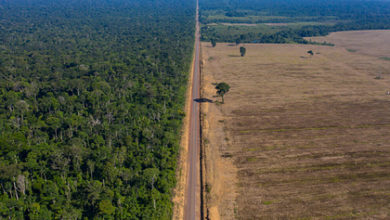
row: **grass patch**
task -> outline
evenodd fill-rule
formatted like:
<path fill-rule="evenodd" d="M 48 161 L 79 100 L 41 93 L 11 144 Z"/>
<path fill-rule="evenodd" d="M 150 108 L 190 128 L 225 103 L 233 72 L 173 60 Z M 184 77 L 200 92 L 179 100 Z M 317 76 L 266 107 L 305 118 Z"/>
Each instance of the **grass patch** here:
<path fill-rule="evenodd" d="M 353 53 L 357 52 L 357 50 L 355 49 L 346 49 L 347 51 Z"/>
<path fill-rule="evenodd" d="M 272 201 L 263 201 L 262 204 L 265 205 L 270 205 L 274 202 Z"/>
<path fill-rule="evenodd" d="M 206 183 L 205 190 L 206 188 L 206 193 L 208 193 L 208 195 L 211 191 L 211 187 L 209 183 Z"/>
<path fill-rule="evenodd" d="M 260 150 L 257 148 L 248 148 L 247 151 L 250 152 L 254 152 Z"/>
<path fill-rule="evenodd" d="M 390 57 L 380 57 L 380 59 L 388 61 L 390 61 Z"/>
<path fill-rule="evenodd" d="M 234 156 L 230 153 L 225 153 L 220 156 L 224 158 L 230 158 Z"/>
<path fill-rule="evenodd" d="M 255 157 L 249 157 L 245 159 L 247 160 L 245 161 L 250 162 L 256 162 L 258 159 Z"/>

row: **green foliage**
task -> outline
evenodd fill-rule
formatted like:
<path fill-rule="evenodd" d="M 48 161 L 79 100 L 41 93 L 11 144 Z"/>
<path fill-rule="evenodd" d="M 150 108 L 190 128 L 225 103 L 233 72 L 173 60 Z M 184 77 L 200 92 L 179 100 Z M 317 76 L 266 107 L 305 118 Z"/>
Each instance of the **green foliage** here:
<path fill-rule="evenodd" d="M 240 47 L 240 54 L 243 58 L 245 56 L 246 52 L 246 48 L 244 47 Z"/>
<path fill-rule="evenodd" d="M 201 14 L 200 20 L 203 24 L 201 29 L 202 35 L 202 40 L 214 39 L 218 42 L 229 42 L 234 43 L 238 39 L 244 43 L 301 43 L 305 44 L 314 43 L 304 39 L 304 37 L 319 36 L 323 36 L 336 31 L 372 29 L 390 29 L 390 2 L 386 1 L 342 0 L 313 1 L 311 0 L 233 0 L 229 1 L 221 0 L 211 0 L 213 1 L 200 0 Z M 241 23 L 245 25 L 236 25 Z M 330 45 L 325 42 L 324 45 Z"/>
<path fill-rule="evenodd" d="M 110 201 L 106 200 L 102 200 L 99 204 L 99 214 L 100 214 L 104 217 L 110 216 L 115 212 L 115 208 Z"/>
<path fill-rule="evenodd" d="M 218 83 L 215 88 L 216 88 L 217 91 L 216 92 L 220 97 L 221 95 L 222 101 L 223 104 L 224 102 L 224 96 L 230 89 L 230 85 L 226 84 L 228 83 L 222 82 L 220 83 Z"/>
<path fill-rule="evenodd" d="M 175 184 L 176 160 L 179 148 L 179 139 L 188 71 L 190 67 L 194 39 L 195 21 L 195 2 L 176 0 L 143 1 L 139 0 L 88 1 L 32 0 L 0 1 L 0 219 L 169 219 L 172 213 L 171 192 Z"/>
<path fill-rule="evenodd" d="M 210 40 L 211 42 L 212 47 L 215 47 L 216 45 L 216 41 L 213 39 Z"/>

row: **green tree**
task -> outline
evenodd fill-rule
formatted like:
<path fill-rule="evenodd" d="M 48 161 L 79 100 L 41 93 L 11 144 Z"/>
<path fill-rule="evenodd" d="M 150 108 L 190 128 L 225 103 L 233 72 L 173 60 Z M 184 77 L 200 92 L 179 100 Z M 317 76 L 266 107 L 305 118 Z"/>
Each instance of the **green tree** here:
<path fill-rule="evenodd" d="M 220 97 L 221 95 L 222 101 L 223 104 L 224 102 L 224 95 L 230 90 L 230 86 L 226 83 L 224 82 L 220 82 L 222 83 L 218 83 L 215 88 L 217 89 L 217 92 L 216 92 Z"/>
<path fill-rule="evenodd" d="M 112 215 L 115 211 L 115 208 L 110 201 L 106 200 L 102 200 L 99 204 L 99 213 L 104 217 L 108 217 Z"/>
<path fill-rule="evenodd" d="M 211 43 L 212 47 L 215 47 L 216 46 L 216 42 L 215 39 L 211 39 Z"/>
<path fill-rule="evenodd" d="M 242 57 L 244 57 L 246 53 L 246 48 L 244 47 L 240 47 L 240 53 Z"/>
<path fill-rule="evenodd" d="M 180 131 L 188 71 L 191 62 L 195 27 L 195 11 L 192 2 L 176 0 L 161 0 L 138 5 L 142 0 L 120 0 L 113 2 L 98 1 L 89 7 L 87 16 L 82 9 L 86 5 L 79 1 L 73 4 L 59 0 L 52 0 L 50 5 L 38 1 L 27 6 L 22 1 L 0 2 L 0 130 L 0 219 L 168 219 L 171 212 L 170 196 L 175 183 L 176 160 L 179 148 Z M 105 6 L 114 10 L 103 13 Z M 20 14 L 22 7 L 25 13 Z"/>
<path fill-rule="evenodd" d="M 154 191 L 155 187 L 154 185 L 158 178 L 159 174 L 159 170 L 156 168 L 148 168 L 144 170 L 144 173 L 145 181 L 150 183 L 152 197 L 153 201 L 153 206 L 155 210 L 156 208 L 156 200 L 154 195 L 155 195 Z"/>

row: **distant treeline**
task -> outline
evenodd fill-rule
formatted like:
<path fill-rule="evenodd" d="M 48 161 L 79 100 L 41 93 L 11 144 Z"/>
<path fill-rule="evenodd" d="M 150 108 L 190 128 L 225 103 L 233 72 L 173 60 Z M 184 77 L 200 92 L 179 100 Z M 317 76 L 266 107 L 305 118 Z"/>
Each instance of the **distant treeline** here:
<path fill-rule="evenodd" d="M 332 16 L 338 19 L 343 20 L 370 18 L 377 19 L 382 16 L 390 17 L 390 10 L 389 1 L 385 0 L 319 0 L 315 1 L 311 0 L 200 0 L 200 7 L 202 11 L 209 10 L 215 10 L 224 11 L 234 16 L 237 11 L 236 16 L 242 16 L 243 12 L 246 15 L 259 15 L 293 17 L 327 17 Z"/>
<path fill-rule="evenodd" d="M 0 219 L 170 219 L 172 212 L 172 189 L 175 184 L 175 174 L 185 91 L 194 40 L 195 1 L 171 0 L 92 0 L 32 0 L 0 1 Z"/>
<path fill-rule="evenodd" d="M 288 43 L 292 42 L 301 43 L 310 43 L 302 37 L 323 36 L 331 32 L 353 30 L 390 29 L 390 1 L 341 0 L 318 1 L 306 0 L 233 0 L 229 1 L 217 0 L 208 1 L 201 0 L 201 9 L 203 10 L 201 20 L 204 24 L 216 22 L 229 22 L 231 23 L 250 22 L 254 19 L 245 20 L 245 16 L 252 17 L 266 18 L 267 22 L 286 23 L 300 21 L 326 22 L 331 20 L 334 25 L 309 25 L 296 28 L 283 28 L 283 30 L 271 34 L 267 33 L 246 33 L 238 35 L 225 32 L 219 32 L 211 26 L 204 26 L 202 29 L 202 40 L 206 41 L 212 39 L 224 42 L 234 42 L 238 39 L 242 42 L 271 43 Z M 235 16 L 244 18 L 241 19 L 231 18 Z M 215 16 L 215 14 L 223 16 Z"/>
<path fill-rule="evenodd" d="M 306 44 L 311 43 L 303 38 L 306 37 L 325 36 L 332 32 L 340 31 L 357 30 L 390 29 L 390 23 L 367 23 L 363 24 L 359 22 L 352 22 L 350 23 L 341 23 L 333 26 L 325 25 L 317 25 L 304 26 L 301 28 L 292 28 L 288 30 L 284 30 L 271 34 L 264 34 L 260 33 L 258 34 L 248 33 L 237 35 L 232 35 L 227 32 L 221 32 L 213 31 L 213 28 L 209 28 L 205 27 L 202 28 L 202 41 L 208 41 L 212 38 L 218 42 L 235 42 L 238 40 L 243 43 L 299 43 Z"/>

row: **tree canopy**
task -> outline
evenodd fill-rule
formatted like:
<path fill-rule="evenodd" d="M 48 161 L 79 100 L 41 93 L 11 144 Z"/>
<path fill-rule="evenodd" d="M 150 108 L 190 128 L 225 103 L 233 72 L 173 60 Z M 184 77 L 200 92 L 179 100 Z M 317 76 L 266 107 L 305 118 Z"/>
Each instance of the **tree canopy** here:
<path fill-rule="evenodd" d="M 212 47 L 215 47 L 216 45 L 216 41 L 213 39 L 210 40 L 211 42 Z"/>
<path fill-rule="evenodd" d="M 224 82 L 221 82 L 217 84 L 215 88 L 217 89 L 216 93 L 220 96 L 221 96 L 222 100 L 222 103 L 224 103 L 224 96 L 228 91 L 229 93 L 230 88 L 230 84 L 229 86 L 228 84 Z"/>
<path fill-rule="evenodd" d="M 200 0 L 201 15 L 200 21 L 204 24 L 201 29 L 202 35 L 202 40 L 208 40 L 212 38 L 217 42 L 265 43 L 303 43 L 303 44 L 314 43 L 304 39 L 304 37 L 323 36 L 336 31 L 359 30 L 390 29 L 390 2 L 382 0 L 326 0 L 320 1 L 304 0 Z M 240 23 L 251 24 L 253 25 L 225 25 L 227 24 Z"/>
<path fill-rule="evenodd" d="M 111 0 L 79 0 L 14 0 L 0 2 L 0 204 L 0 218 L 25 219 L 170 219 L 172 211 L 171 195 L 175 182 L 176 160 L 179 148 L 180 130 L 183 113 L 184 96 L 193 47 L 195 24 L 195 1 L 171 0 Z"/>
<path fill-rule="evenodd" d="M 240 54 L 242 57 L 245 56 L 246 52 L 246 48 L 244 47 L 240 47 Z"/>

